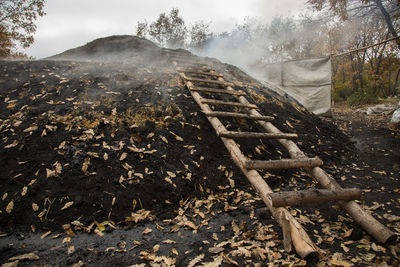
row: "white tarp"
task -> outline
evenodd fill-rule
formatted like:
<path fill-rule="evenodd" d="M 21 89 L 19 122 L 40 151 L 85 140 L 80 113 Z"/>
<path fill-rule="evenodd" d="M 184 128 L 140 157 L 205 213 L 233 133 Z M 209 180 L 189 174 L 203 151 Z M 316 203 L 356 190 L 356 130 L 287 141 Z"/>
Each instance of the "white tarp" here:
<path fill-rule="evenodd" d="M 325 57 L 323 58 L 312 58 L 288 61 L 272 64 L 266 64 L 262 66 L 258 65 L 257 68 L 257 76 L 268 84 L 274 85 L 271 89 L 276 90 L 280 93 L 284 92 L 291 96 L 308 109 L 318 115 L 325 115 L 330 114 L 331 104 L 331 62 L 329 57 Z"/>

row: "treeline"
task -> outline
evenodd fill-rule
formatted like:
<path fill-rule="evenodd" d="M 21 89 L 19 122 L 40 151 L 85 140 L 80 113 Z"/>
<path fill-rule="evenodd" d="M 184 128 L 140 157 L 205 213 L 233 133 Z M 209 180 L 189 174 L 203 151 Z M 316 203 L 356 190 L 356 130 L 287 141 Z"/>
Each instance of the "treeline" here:
<path fill-rule="evenodd" d="M 185 48 L 200 54 L 215 57 L 227 62 L 249 69 L 259 65 L 293 59 L 333 55 L 367 46 L 393 37 L 393 28 L 397 34 L 399 27 L 398 22 L 399 6 L 391 1 L 374 0 L 366 4 L 361 1 L 350 0 L 346 2 L 346 9 L 343 5 L 331 6 L 335 1 L 328 1 L 325 6 L 323 1 L 314 0 L 309 3 L 315 5 L 320 1 L 322 5 L 314 6 L 319 12 L 311 11 L 298 17 L 277 17 L 268 22 L 263 22 L 254 18 L 247 18 L 230 32 L 216 33 L 209 33 L 209 24 L 202 22 L 198 22 L 188 27 L 179 13 L 179 9 L 172 9 L 169 14 L 162 13 L 156 21 L 150 23 L 146 22 L 138 22 L 136 34 L 151 39 L 161 45 L 173 48 Z M 358 51 L 337 57 L 332 57 L 333 90 L 335 101 L 346 101 L 351 105 L 376 102 L 379 97 L 387 97 L 399 94 L 400 74 L 399 42 L 395 40 L 367 49 Z M 390 20 L 389 24 L 378 5 L 377 1 L 384 6 Z M 335 2 L 343 4 L 340 0 Z"/>

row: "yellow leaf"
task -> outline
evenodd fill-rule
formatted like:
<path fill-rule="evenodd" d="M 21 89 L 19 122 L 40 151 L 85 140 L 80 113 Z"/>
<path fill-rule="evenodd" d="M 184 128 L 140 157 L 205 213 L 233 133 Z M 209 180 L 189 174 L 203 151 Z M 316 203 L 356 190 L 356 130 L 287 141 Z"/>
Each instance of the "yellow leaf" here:
<path fill-rule="evenodd" d="M 101 232 L 105 230 L 105 225 L 102 224 L 97 222 L 96 220 L 95 223 L 97 227 L 96 229 Z"/>
<path fill-rule="evenodd" d="M 7 108 L 9 108 L 10 109 L 15 107 L 16 105 L 16 103 L 12 103 L 8 104 Z"/>

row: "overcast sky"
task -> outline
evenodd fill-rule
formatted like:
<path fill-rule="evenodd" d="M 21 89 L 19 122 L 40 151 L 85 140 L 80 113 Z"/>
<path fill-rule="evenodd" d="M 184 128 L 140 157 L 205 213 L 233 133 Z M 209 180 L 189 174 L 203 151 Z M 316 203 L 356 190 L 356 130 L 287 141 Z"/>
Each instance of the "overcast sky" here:
<path fill-rule="evenodd" d="M 275 16 L 297 15 L 305 6 L 306 0 L 114 0 L 110 1 L 100 0 L 47 0 L 45 6 L 46 15 L 37 21 L 37 31 L 35 35 L 35 43 L 24 51 L 30 56 L 41 58 L 56 54 L 68 49 L 83 45 L 88 42 L 101 37 L 118 34 L 134 34 L 137 22 L 145 19 L 150 22 L 155 20 L 161 12 L 168 12 L 176 6 L 187 24 L 202 20 L 210 23 L 210 31 L 216 32 L 230 31 L 247 16 L 268 20 Z"/>

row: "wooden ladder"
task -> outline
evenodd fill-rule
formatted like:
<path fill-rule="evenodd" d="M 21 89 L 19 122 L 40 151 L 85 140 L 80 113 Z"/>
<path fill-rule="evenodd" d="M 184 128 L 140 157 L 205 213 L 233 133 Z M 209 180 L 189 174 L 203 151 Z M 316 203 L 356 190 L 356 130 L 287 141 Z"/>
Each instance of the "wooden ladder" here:
<path fill-rule="evenodd" d="M 365 211 L 354 200 L 361 199 L 361 190 L 356 188 L 344 189 L 329 175 L 319 167 L 323 165 L 322 160 L 317 157 L 309 158 L 304 154 L 292 140 L 297 138 L 297 134 L 289 133 L 283 133 L 274 126 L 271 122 L 274 118 L 270 116 L 264 116 L 259 113 L 256 105 L 250 103 L 246 98 L 246 93 L 242 90 L 233 89 L 234 84 L 224 80 L 223 75 L 195 59 L 190 59 L 186 56 L 180 58 L 179 53 L 173 53 L 173 62 L 179 75 L 182 79 L 192 96 L 223 142 L 234 161 L 248 179 L 282 228 L 283 232 L 285 249 L 290 252 L 292 243 L 298 255 L 303 258 L 317 256 L 319 249 L 311 240 L 303 228 L 285 207 L 297 204 L 310 203 L 318 203 L 330 201 L 336 201 L 370 234 L 379 241 L 383 243 L 390 241 L 396 238 L 395 234 Z M 289 168 L 302 168 L 325 189 L 317 189 L 274 193 L 257 170 L 274 169 L 287 169 Z M 240 138 L 275 139 L 283 145 L 288 151 L 291 159 L 269 160 L 251 160 L 243 154 L 235 140 Z M 267 132 L 246 132 L 228 131 L 220 120 L 220 118 L 237 118 L 251 120 L 259 124 Z M 200 93 L 224 95 L 232 96 L 237 100 L 234 102 L 210 99 L 202 97 Z M 239 107 L 243 112 L 236 112 L 216 111 L 211 109 L 210 105 L 216 106 Z M 184 62 L 184 67 L 180 64 Z"/>

